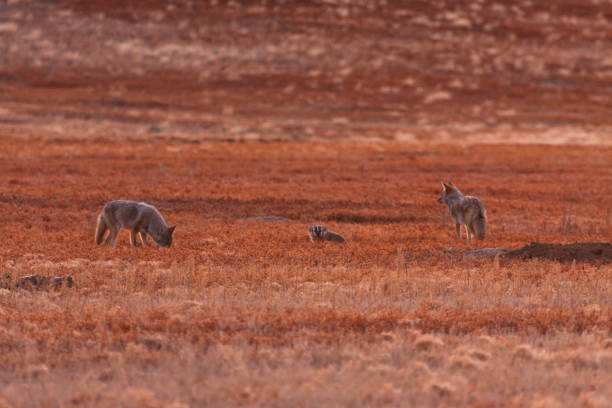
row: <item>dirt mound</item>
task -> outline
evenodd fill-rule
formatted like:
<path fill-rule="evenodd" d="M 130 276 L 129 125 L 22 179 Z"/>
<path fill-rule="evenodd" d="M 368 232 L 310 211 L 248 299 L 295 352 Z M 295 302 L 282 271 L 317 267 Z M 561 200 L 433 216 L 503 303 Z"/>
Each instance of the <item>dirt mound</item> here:
<path fill-rule="evenodd" d="M 541 243 L 534 242 L 522 248 L 508 252 L 505 257 L 509 258 L 530 259 L 536 258 L 552 260 L 562 262 L 581 261 L 603 263 L 607 263 L 612 262 L 612 244 L 608 243 L 591 243 L 593 242 L 568 244 L 567 245 L 559 244 Z"/>

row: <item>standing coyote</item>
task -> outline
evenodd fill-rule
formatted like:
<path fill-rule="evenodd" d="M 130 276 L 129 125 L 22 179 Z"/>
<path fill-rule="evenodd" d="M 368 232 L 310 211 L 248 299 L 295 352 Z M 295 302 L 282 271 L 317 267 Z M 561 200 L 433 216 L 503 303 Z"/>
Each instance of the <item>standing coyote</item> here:
<path fill-rule="evenodd" d="M 336 233 L 327 230 L 326 226 L 309 226 L 309 232 L 310 238 L 312 242 L 321 241 L 345 242 L 345 239 L 340 235 Z"/>
<path fill-rule="evenodd" d="M 145 203 L 139 203 L 131 201 L 114 201 L 107 203 L 98 217 L 95 239 L 96 244 L 101 244 L 106 232 L 110 231 L 104 244 L 114 246 L 120 229 L 126 229 L 130 231 L 131 237 L 131 246 L 137 246 L 137 234 L 140 234 L 143 246 L 147 246 L 147 241 L 146 234 L 149 234 L 160 247 L 170 247 L 172 243 L 172 234 L 177 226 L 168 227 L 163 218 L 156 208 Z"/>
<path fill-rule="evenodd" d="M 448 205 L 451 216 L 456 223 L 456 232 L 459 239 L 461 238 L 461 231 L 460 226 L 465 225 L 467 236 L 467 241 L 471 243 L 471 237 L 473 233 L 480 239 L 484 239 L 486 234 L 486 226 L 487 220 L 485 208 L 481 201 L 475 197 L 465 196 L 456 188 L 452 182 L 446 183 L 442 182 L 443 188 L 442 195 L 436 202 Z"/>

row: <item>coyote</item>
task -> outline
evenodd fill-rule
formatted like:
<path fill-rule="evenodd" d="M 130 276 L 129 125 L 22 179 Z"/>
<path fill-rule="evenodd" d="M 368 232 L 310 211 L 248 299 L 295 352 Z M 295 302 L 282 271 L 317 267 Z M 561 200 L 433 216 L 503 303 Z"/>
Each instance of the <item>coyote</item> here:
<path fill-rule="evenodd" d="M 309 226 L 309 232 L 310 238 L 312 242 L 320 241 L 345 242 L 345 239 L 340 235 L 336 233 L 327 230 L 326 226 Z"/>
<path fill-rule="evenodd" d="M 487 220 L 485 208 L 481 201 L 475 197 L 465 196 L 456 188 L 452 182 L 446 183 L 442 182 L 443 188 L 442 195 L 436 202 L 448 205 L 451 216 L 456 224 L 456 232 L 459 239 L 461 238 L 461 231 L 460 226 L 465 225 L 467 236 L 467 241 L 471 243 L 471 237 L 473 233 L 480 239 L 484 239 L 486 234 L 486 226 Z"/>
<path fill-rule="evenodd" d="M 139 203 L 131 201 L 112 201 L 107 203 L 98 217 L 95 238 L 96 244 L 101 244 L 106 232 L 110 231 L 105 241 L 105 245 L 110 245 L 114 247 L 116 242 L 119 231 L 123 228 L 129 230 L 131 235 L 131 246 L 137 246 L 137 234 L 139 234 L 144 247 L 147 246 L 147 239 L 146 234 L 150 235 L 158 246 L 163 247 L 170 247 L 172 243 L 172 234 L 177 226 L 168 227 L 163 218 L 156 208 L 145 203 Z"/>

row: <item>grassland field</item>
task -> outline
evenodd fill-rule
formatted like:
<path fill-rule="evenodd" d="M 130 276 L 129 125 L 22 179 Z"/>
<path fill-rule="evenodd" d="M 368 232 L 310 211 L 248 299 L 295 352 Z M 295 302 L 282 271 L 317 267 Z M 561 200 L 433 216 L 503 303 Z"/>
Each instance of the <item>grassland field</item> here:
<path fill-rule="evenodd" d="M 532 243 L 612 243 L 612 59 L 612 3 L 595 0 L 396 1 L 392 0 L 258 1 L 0 0 L 0 408 L 95 407 L 183 408 L 251 406 L 264 407 L 610 407 L 612 399 L 612 262 L 585 246 L 591 262 L 572 261 L 572 256 L 533 259 L 470 256 L 483 248 L 521 249 Z M 115 249 L 94 244 L 95 219 L 107 201 L 121 199 L 144 201 L 157 207 L 170 225 L 177 225 L 172 248 L 130 247 L 128 232 L 121 232 Z M 489 224 L 485 241 L 457 240 L 447 208 L 437 203 L 442 181 L 453 181 L 463 193 L 479 197 L 486 206 Z M 310 242 L 307 229 L 320 224 L 346 237 L 346 243 Z M 73 285 L 20 285 L 26 276 L 72 278 Z"/>
<path fill-rule="evenodd" d="M 423 405 L 520 406 L 551 400 L 572 405 L 610 401 L 608 375 L 612 362 L 611 265 L 541 260 L 462 259 L 462 252 L 482 247 L 518 248 L 532 241 L 564 243 L 611 240 L 609 213 L 612 149 L 587 147 L 411 145 L 389 142 L 279 143 L 242 143 L 42 142 L 35 148 L 28 142 L 5 139 L 1 149 L 3 235 L 0 251 L 3 272 L 16 277 L 32 274 L 73 277 L 76 286 L 48 290 L 0 289 L 3 403 L 9 406 L 96 406 L 359 405 Z M 131 248 L 127 232 L 121 233 L 116 249 L 93 244 L 96 215 L 110 199 L 136 197 L 157 206 L 170 225 L 178 224 L 172 248 Z M 443 181 L 451 178 L 464 192 L 480 197 L 488 209 L 489 227 L 486 241 L 458 241 L 446 207 L 436 203 Z M 309 242 L 307 226 L 321 223 L 346 236 L 346 244 Z M 284 217 L 286 221 L 264 221 L 266 216 Z"/>

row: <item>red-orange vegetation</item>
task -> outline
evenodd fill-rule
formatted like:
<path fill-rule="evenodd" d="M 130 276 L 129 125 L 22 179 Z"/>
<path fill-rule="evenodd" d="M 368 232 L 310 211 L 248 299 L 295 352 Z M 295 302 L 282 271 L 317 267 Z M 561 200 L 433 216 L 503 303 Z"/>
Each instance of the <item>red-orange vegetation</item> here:
<path fill-rule="evenodd" d="M 5 139 L 1 169 L 10 182 L 2 187 L 1 213 L 6 214 L 0 255 L 6 272 L 17 276 L 29 273 L 74 276 L 76 289 L 64 288 L 41 300 L 8 296 L 2 310 L 6 325 L 36 325 L 24 330 L 25 337 L 44 342 L 46 330 L 59 330 L 67 340 L 76 330 L 88 338 L 121 343 L 136 340 L 143 333 L 164 333 L 174 339 L 190 335 L 191 342 L 246 339 L 251 343 L 289 344 L 299 337 L 321 342 L 340 341 L 345 334 L 372 340 L 379 333 L 406 328 L 449 333 L 512 333 L 534 328 L 537 332 L 611 329 L 608 302 L 599 286 L 610 273 L 607 267 L 539 261 L 504 261 L 499 266 L 488 260 L 462 260 L 461 251 L 481 247 L 518 248 L 532 241 L 561 242 L 610 240 L 612 233 L 606 214 L 610 203 L 608 164 L 612 159 L 609 148 L 521 146 L 415 146 L 393 143 L 210 144 L 190 145 L 171 143 L 44 143 L 34 152 L 25 142 Z M 121 234 L 116 249 L 93 244 L 96 216 L 106 201 L 114 199 L 142 200 L 157 206 L 170 224 L 178 226 L 173 248 L 130 248 L 127 232 Z M 445 207 L 435 203 L 442 180 L 453 180 L 465 193 L 480 197 L 487 207 L 490 222 L 487 240 L 470 244 L 456 239 Z M 307 226 L 319 223 L 328 224 L 347 238 L 347 244 L 309 243 Z M 581 295 L 568 305 L 564 296 L 573 288 Z M 181 299 L 193 299 L 193 304 L 169 307 Z M 265 216 L 283 217 L 287 220 L 265 221 Z M 37 307 L 14 307 L 25 302 Z M 508 290 L 519 298 L 507 298 Z"/>

